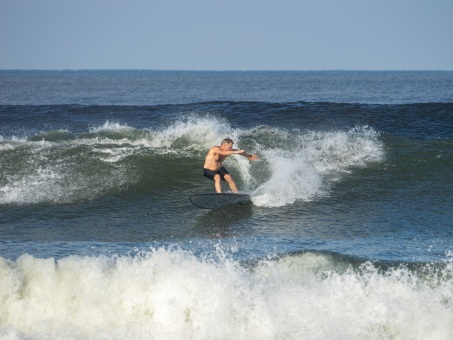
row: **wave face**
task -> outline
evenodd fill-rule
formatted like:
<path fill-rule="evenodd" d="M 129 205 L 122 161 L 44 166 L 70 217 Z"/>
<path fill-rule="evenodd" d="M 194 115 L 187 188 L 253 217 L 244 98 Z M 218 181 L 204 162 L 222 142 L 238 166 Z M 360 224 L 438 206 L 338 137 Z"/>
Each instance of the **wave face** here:
<path fill-rule="evenodd" d="M 296 128 L 292 129 L 263 125 L 247 128 L 233 128 L 227 119 L 192 114 L 159 128 L 135 128 L 125 124 L 107 121 L 101 125 L 90 127 L 88 131 L 73 132 L 60 129 L 40 132 L 28 137 L 3 139 L 1 145 L 4 174 L 0 183 L 0 204 L 67 204 L 85 200 L 92 200 L 104 195 L 113 195 L 134 190 L 153 191 L 180 176 L 181 168 L 189 168 L 186 182 L 180 190 L 188 190 L 200 180 L 199 176 L 194 175 L 202 162 L 206 151 L 226 136 L 233 138 L 239 148 L 252 149 L 260 155 L 261 161 L 254 164 L 238 157 L 225 163 L 238 174 L 243 190 L 252 194 L 254 203 L 259 206 L 285 206 L 299 200 L 308 200 L 318 197 L 328 190 L 331 183 L 353 168 L 365 167 L 369 164 L 381 162 L 384 158 L 384 146 L 377 132 L 366 126 L 360 126 L 345 130 L 333 131 L 306 131 Z"/>
<path fill-rule="evenodd" d="M 138 190 L 151 190 L 180 177 L 182 168 L 187 168 L 186 182 L 177 184 L 184 190 L 197 185 L 200 179 L 195 174 L 207 150 L 228 135 L 236 141 L 236 147 L 251 150 L 261 156 L 261 162 L 254 164 L 238 158 L 226 163 L 239 177 L 243 190 L 253 194 L 255 204 L 261 206 L 282 206 L 324 195 L 335 181 L 355 169 L 366 168 L 373 164 L 382 164 L 391 157 L 392 164 L 400 162 L 399 153 L 405 161 L 404 167 L 414 162 L 432 167 L 439 162 L 441 172 L 453 168 L 450 160 L 453 124 L 450 113 L 453 109 L 452 104 L 364 105 L 313 103 L 290 103 L 284 104 L 248 102 L 214 102 L 176 106 L 133 107 L 29 106 L 7 106 L 2 108 L 3 126 L 0 137 L 2 176 L 0 180 L 0 204 L 33 204 L 40 203 L 65 204 Z M 412 169 L 406 167 L 403 171 L 408 174 Z"/>

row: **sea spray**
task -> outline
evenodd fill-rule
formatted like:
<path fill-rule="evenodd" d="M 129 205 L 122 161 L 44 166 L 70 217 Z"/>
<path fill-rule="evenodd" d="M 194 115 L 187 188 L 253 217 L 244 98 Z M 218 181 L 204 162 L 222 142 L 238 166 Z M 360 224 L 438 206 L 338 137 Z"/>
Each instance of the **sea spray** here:
<path fill-rule="evenodd" d="M 264 161 L 268 163 L 269 173 L 269 178 L 253 192 L 253 202 L 258 206 L 276 207 L 294 203 L 297 200 L 309 200 L 320 197 L 328 192 L 329 186 L 334 182 L 340 179 L 343 173 L 351 172 L 355 168 L 382 161 L 385 156 L 383 143 L 379 139 L 379 135 L 372 129 L 368 127 L 357 127 L 348 131 L 324 132 L 303 132 L 298 130 L 284 131 L 280 134 L 282 138 L 278 141 L 278 129 L 273 129 L 273 139 L 277 141 L 278 149 L 272 146 L 261 149 Z"/>
<path fill-rule="evenodd" d="M 274 207 L 293 203 L 297 200 L 308 199 L 316 194 L 320 195 L 322 183 L 321 178 L 310 163 L 309 163 L 298 153 L 288 151 L 276 150 L 262 151 L 264 159 L 268 160 L 269 166 L 270 178 L 258 187 L 253 193 L 253 201 L 255 205 L 262 206 Z"/>

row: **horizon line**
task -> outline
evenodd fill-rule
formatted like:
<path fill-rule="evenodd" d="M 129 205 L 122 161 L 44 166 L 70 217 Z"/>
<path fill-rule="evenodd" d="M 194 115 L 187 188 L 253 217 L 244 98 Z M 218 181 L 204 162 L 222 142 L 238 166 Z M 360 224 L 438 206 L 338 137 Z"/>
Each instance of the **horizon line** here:
<path fill-rule="evenodd" d="M 53 69 L 41 68 L 0 68 L 0 71 L 73 71 L 75 72 L 80 71 L 141 71 L 164 72 L 452 72 L 453 70 L 445 69 L 305 69 L 307 70 L 299 69 L 227 69 L 223 70 L 219 69 L 161 69 L 123 68 L 57 68 Z"/>

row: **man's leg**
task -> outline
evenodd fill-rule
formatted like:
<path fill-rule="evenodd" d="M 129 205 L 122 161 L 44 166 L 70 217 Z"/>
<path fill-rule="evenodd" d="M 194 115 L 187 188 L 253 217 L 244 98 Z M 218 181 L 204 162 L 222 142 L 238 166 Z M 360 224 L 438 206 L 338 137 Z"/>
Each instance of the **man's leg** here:
<path fill-rule="evenodd" d="M 215 187 L 215 189 L 217 193 L 221 193 L 221 178 L 220 174 L 216 174 L 214 177 Z"/>
<path fill-rule="evenodd" d="M 232 191 L 237 193 L 238 191 L 238 190 L 234 181 L 232 177 L 230 177 L 232 176 L 228 174 L 224 176 L 225 181 L 228 183 Z"/>

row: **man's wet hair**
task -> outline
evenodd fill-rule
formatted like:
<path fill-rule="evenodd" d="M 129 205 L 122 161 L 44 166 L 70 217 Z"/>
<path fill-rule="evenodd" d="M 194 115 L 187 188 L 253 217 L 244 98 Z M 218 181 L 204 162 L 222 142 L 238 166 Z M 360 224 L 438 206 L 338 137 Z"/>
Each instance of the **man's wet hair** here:
<path fill-rule="evenodd" d="M 226 138 L 222 140 L 221 145 L 224 144 L 229 144 L 233 145 L 234 144 L 233 140 L 229 138 Z"/>

